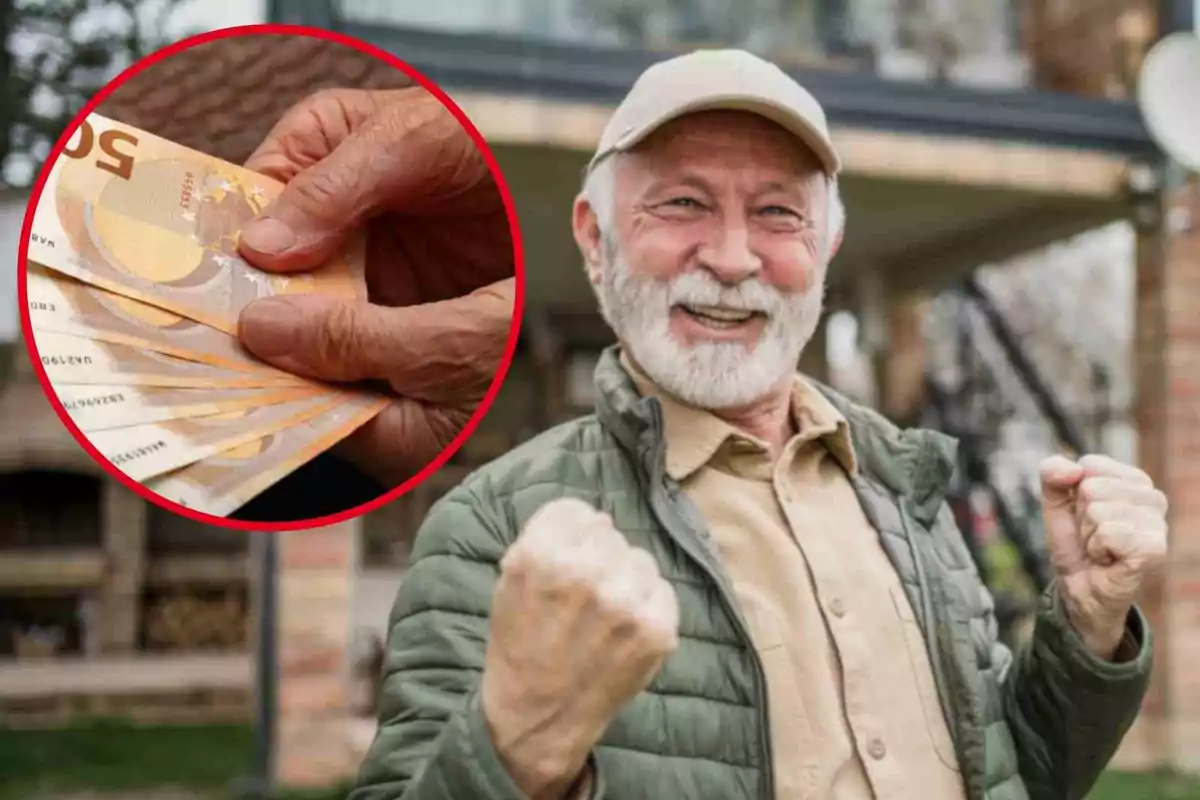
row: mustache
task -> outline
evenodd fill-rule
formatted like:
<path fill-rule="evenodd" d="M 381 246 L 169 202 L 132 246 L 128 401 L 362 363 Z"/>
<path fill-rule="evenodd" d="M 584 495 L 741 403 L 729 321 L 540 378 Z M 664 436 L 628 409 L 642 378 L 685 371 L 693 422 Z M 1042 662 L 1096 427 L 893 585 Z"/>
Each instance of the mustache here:
<path fill-rule="evenodd" d="M 749 278 L 735 285 L 725 285 L 703 272 L 689 272 L 667 283 L 665 295 L 669 305 L 695 305 L 718 306 L 741 311 L 762 313 L 770 315 L 785 308 L 788 302 L 787 297 L 777 289 L 756 278 Z"/>

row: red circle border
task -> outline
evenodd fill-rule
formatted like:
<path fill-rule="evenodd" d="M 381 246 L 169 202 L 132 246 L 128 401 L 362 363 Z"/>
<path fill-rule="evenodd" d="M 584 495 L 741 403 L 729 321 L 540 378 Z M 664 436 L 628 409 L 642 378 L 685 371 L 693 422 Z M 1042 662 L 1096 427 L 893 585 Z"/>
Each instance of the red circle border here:
<path fill-rule="evenodd" d="M 524 247 L 515 204 L 503 173 L 480 131 L 448 94 L 406 62 L 376 46 L 331 30 L 299 25 L 267 23 L 237 26 L 201 33 L 168 45 L 127 67 L 87 102 L 53 146 L 34 184 L 23 222 L 17 260 L 17 288 L 23 338 L 37 378 L 59 419 L 75 439 L 106 473 L 146 500 L 191 520 L 227 529 L 270 533 L 308 530 L 351 521 L 401 497 L 432 476 L 466 443 L 490 408 L 502 386 L 514 358 L 520 335 L 525 295 Z M 513 313 L 501 363 L 478 408 L 455 438 L 417 474 L 375 499 L 338 513 L 304 520 L 268 523 L 250 522 L 209 515 L 167 500 L 130 478 L 102 456 L 72 420 L 56 394 L 37 353 L 29 311 L 26 285 L 28 252 L 34 214 L 51 169 L 80 123 L 126 80 L 170 56 L 202 43 L 248 34 L 308 36 L 338 43 L 379 59 L 401 71 L 436 97 L 455 117 L 471 137 L 484 158 L 500 192 L 508 220 L 514 251 L 515 285 Z"/>

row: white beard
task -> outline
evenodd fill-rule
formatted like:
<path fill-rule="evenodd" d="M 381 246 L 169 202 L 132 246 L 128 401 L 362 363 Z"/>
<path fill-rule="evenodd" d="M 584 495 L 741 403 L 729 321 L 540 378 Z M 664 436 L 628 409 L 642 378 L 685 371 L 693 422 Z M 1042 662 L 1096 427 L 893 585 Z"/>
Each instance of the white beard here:
<path fill-rule="evenodd" d="M 695 407 L 713 410 L 746 406 L 766 396 L 781 380 L 797 371 L 800 354 L 817 329 L 823 308 L 824 286 L 822 279 L 809 291 L 787 296 L 755 277 L 734 286 L 725 286 L 705 271 L 688 272 L 667 283 L 634 275 L 619 250 L 608 243 L 603 281 L 598 292 L 601 313 L 643 371 L 664 390 Z M 738 342 L 702 342 L 689 346 L 674 339 L 669 326 L 672 307 L 682 303 L 694 305 L 714 305 L 765 312 L 768 318 L 759 340 L 750 347 Z"/>

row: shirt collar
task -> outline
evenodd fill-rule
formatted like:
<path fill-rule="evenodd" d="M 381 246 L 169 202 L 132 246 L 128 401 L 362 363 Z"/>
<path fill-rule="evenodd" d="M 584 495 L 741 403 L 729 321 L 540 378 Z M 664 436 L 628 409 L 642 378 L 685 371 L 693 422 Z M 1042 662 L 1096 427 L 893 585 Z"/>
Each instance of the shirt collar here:
<path fill-rule="evenodd" d="M 658 398 L 661 406 L 666 444 L 665 468 L 672 479 L 682 481 L 711 461 L 725 442 L 731 439 L 747 442 L 762 450 L 768 449 L 766 443 L 721 419 L 709 411 L 692 406 L 658 386 L 635 365 L 622 349 L 619 361 L 642 396 Z M 792 394 L 792 416 L 798 432 L 794 438 L 806 441 L 820 440 L 848 473 L 855 474 L 858 468 L 847 419 L 803 376 L 796 374 Z"/>

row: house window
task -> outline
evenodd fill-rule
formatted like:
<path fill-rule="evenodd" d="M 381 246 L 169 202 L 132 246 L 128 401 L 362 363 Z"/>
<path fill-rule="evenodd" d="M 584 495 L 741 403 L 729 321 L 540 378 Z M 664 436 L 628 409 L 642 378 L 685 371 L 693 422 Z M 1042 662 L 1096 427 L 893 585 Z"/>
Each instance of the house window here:
<path fill-rule="evenodd" d="M 46 470 L 29 470 L 0 475 L 0 549 L 98 547 L 101 543 L 101 482 L 92 476 Z"/>

